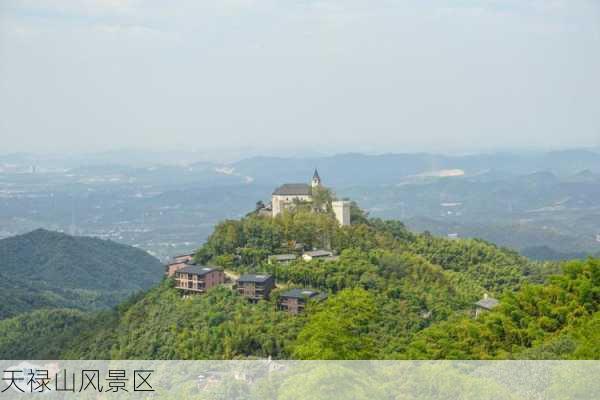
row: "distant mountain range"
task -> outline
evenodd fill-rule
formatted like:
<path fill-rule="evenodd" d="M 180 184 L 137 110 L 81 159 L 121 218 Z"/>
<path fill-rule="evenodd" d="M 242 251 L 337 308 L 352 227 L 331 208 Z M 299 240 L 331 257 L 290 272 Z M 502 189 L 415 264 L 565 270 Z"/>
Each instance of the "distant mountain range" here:
<path fill-rule="evenodd" d="M 496 153 L 459 156 L 450 156 L 424 153 L 418 154 L 384 154 L 380 155 L 346 154 L 316 158 L 296 158 L 256 157 L 243 160 L 230 165 L 233 171 L 241 176 L 250 176 L 257 182 L 281 182 L 282 177 L 291 181 L 306 181 L 308 173 L 317 167 L 324 180 L 329 184 L 337 186 L 372 184 L 390 184 L 399 183 L 412 176 L 451 170 L 462 170 L 467 177 L 484 173 L 497 172 L 503 176 L 529 174 L 542 171 L 547 171 L 560 176 L 572 175 L 585 170 L 593 174 L 600 174 L 600 154 L 590 150 L 569 150 L 544 153 L 521 154 Z"/>
<path fill-rule="evenodd" d="M 83 156 L 45 156 L 26 154 L 16 154 L 0 155 L 0 165 L 22 166 L 27 168 L 34 166 L 56 168 L 60 167 L 72 170 L 96 168 L 104 171 L 121 172 L 152 168 L 151 171 L 186 170 L 197 177 L 219 175 L 223 177 L 238 177 L 241 182 L 247 182 L 247 178 L 263 183 L 281 182 L 282 179 L 304 181 L 308 172 L 317 167 L 332 185 L 352 185 L 368 183 L 397 183 L 405 177 L 443 170 L 463 170 L 466 175 L 479 174 L 486 171 L 499 171 L 505 174 L 528 174 L 540 171 L 549 171 L 561 176 L 570 175 L 586 170 L 592 173 L 600 173 L 600 152 L 594 148 L 543 152 L 537 152 L 473 154 L 456 156 L 427 153 L 386 154 L 372 155 L 350 153 L 318 157 L 293 157 L 259 156 L 246 158 L 230 163 L 219 163 L 212 161 L 194 162 L 200 155 L 191 151 L 173 152 L 154 152 L 126 151 L 108 152 Z"/>
<path fill-rule="evenodd" d="M 64 234 L 39 229 L 30 233 L 0 240 L 0 319 L 36 309 L 60 307 L 69 308 L 95 309 L 113 306 L 134 293 L 148 288 L 160 281 L 162 274 L 162 267 L 160 262 L 141 250 L 113 242 L 93 238 L 68 236 Z"/>

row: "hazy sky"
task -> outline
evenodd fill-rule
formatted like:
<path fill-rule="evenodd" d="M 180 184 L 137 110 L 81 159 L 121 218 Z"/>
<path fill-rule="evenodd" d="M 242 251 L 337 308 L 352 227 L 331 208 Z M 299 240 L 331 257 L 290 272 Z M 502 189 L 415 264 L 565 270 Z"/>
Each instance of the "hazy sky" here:
<path fill-rule="evenodd" d="M 0 0 L 0 153 L 16 151 L 91 151 L 130 147 L 204 149 L 230 147 L 262 148 L 267 153 L 279 148 L 298 148 L 331 153 L 345 151 L 452 151 L 518 147 L 588 146 L 600 144 L 600 1 L 594 0 L 224 0 Z"/>

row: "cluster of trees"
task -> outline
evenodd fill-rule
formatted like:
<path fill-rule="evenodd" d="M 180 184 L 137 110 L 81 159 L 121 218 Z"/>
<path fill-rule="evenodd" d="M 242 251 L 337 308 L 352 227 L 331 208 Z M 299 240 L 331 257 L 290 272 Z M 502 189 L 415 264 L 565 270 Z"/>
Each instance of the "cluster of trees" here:
<path fill-rule="evenodd" d="M 417 334 L 405 353 L 408 358 L 442 359 L 535 358 L 581 358 L 598 359 L 600 355 L 600 313 L 600 260 L 592 259 L 585 261 L 574 261 L 566 263 L 563 268 L 563 274 L 551 277 L 546 284 L 536 285 L 526 284 L 517 292 L 506 292 L 499 307 L 477 319 L 467 318 L 457 318 L 434 325 Z"/>

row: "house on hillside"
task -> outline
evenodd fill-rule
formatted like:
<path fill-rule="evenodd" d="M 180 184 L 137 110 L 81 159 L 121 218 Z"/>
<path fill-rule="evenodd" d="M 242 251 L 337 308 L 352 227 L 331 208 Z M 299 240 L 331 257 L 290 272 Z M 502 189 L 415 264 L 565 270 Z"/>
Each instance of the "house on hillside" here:
<path fill-rule="evenodd" d="M 487 292 L 482 299 L 475 303 L 474 302 L 475 308 L 475 318 L 479 317 L 482 313 L 490 311 L 499 305 L 501 303 L 496 299 L 488 296 Z"/>
<path fill-rule="evenodd" d="M 180 255 L 173 257 L 172 261 L 168 263 L 165 267 L 165 274 L 168 278 L 174 276 L 175 272 L 190 265 L 194 264 L 193 257 L 194 259 L 194 254 L 187 254 L 185 255 Z"/>
<path fill-rule="evenodd" d="M 204 293 L 209 289 L 225 282 L 225 276 L 223 271 L 221 270 L 209 267 L 192 265 L 189 265 L 176 271 L 174 275 L 175 277 L 175 287 L 187 293 L 193 293 L 200 294 Z"/>
<path fill-rule="evenodd" d="M 309 300 L 319 301 L 325 299 L 326 295 L 310 289 L 292 289 L 281 294 L 279 300 L 279 308 L 295 315 L 303 312 Z"/>
<path fill-rule="evenodd" d="M 326 250 L 312 250 L 314 251 L 310 251 L 303 253 L 302 257 L 304 261 L 310 261 L 320 259 L 325 260 L 329 259 L 333 257 L 333 252 Z"/>
<path fill-rule="evenodd" d="M 268 299 L 271 291 L 275 286 L 275 281 L 273 277 L 265 274 L 244 274 L 239 277 L 236 285 L 236 289 L 239 294 L 253 301 L 257 301 L 263 299 Z"/>

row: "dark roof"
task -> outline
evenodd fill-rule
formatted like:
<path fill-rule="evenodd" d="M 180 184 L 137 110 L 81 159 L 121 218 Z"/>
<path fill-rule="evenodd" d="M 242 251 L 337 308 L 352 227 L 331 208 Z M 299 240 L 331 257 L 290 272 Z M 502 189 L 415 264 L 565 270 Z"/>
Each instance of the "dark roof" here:
<path fill-rule="evenodd" d="M 309 251 L 304 253 L 304 255 L 307 255 L 313 257 L 328 257 L 333 255 L 334 254 L 330 251 L 324 250 L 315 250 L 313 251 Z"/>
<path fill-rule="evenodd" d="M 239 277 L 238 282 L 250 282 L 263 283 L 270 279 L 271 277 L 270 275 L 264 274 L 256 275 L 258 274 L 244 274 Z"/>
<path fill-rule="evenodd" d="M 488 297 L 483 299 L 482 299 L 475 303 L 476 306 L 489 310 L 490 310 L 499 305 L 499 301 L 494 298 Z"/>
<path fill-rule="evenodd" d="M 205 275 L 210 272 L 215 271 L 216 269 L 204 266 L 200 266 L 195 265 L 191 266 L 185 267 L 175 272 L 178 273 L 184 273 L 193 274 L 201 276 Z"/>
<path fill-rule="evenodd" d="M 312 298 L 320 295 L 320 292 L 310 289 L 305 289 L 295 288 L 297 289 L 292 289 L 281 294 L 281 297 L 301 299 Z"/>
<path fill-rule="evenodd" d="M 277 261 L 289 261 L 297 259 L 297 256 L 293 254 L 280 254 L 276 255 L 273 255 L 269 257 Z"/>
<path fill-rule="evenodd" d="M 320 183 L 320 177 L 316 168 L 315 169 L 313 176 L 313 180 L 318 180 Z"/>
<path fill-rule="evenodd" d="M 273 195 L 291 195 L 289 196 L 298 195 L 312 195 L 312 189 L 310 185 L 302 183 L 287 183 L 289 184 L 284 184 L 277 188 L 273 193 Z"/>

